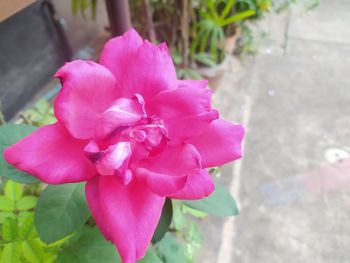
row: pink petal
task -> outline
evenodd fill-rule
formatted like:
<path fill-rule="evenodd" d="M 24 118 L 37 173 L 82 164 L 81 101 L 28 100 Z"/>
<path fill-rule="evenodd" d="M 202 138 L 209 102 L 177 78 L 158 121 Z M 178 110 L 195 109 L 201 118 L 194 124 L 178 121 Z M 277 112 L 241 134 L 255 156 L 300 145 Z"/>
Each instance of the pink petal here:
<path fill-rule="evenodd" d="M 134 97 L 134 99 L 120 98 L 115 101 L 102 115 L 99 121 L 96 125 L 99 127 L 96 132 L 96 137 L 102 138 L 106 136 L 112 132 L 118 127 L 123 126 L 128 126 L 146 117 L 144 110 L 144 105 L 139 102 L 137 97 Z"/>
<path fill-rule="evenodd" d="M 136 180 L 125 186 L 118 181 L 116 177 L 110 176 L 100 176 L 99 194 L 101 209 L 100 213 L 104 215 L 104 222 L 102 228 L 106 227 L 111 235 L 113 243 L 115 244 L 124 263 L 134 263 L 145 255 L 147 249 L 160 218 L 162 209 L 165 199 L 154 194 Z"/>
<path fill-rule="evenodd" d="M 95 133 L 96 124 L 102 113 L 110 107 L 113 102 L 118 96 L 119 90 L 114 77 L 106 68 L 96 63 L 87 61 L 77 60 L 66 64 L 54 75 L 60 79 L 62 83 L 62 88 L 55 102 L 55 114 L 58 120 L 69 130 L 73 137 L 81 139 L 86 139 L 93 138 Z"/>
<path fill-rule="evenodd" d="M 195 88 L 204 89 L 208 87 L 208 81 L 206 80 L 179 80 L 177 81 L 178 85 L 178 88 Z"/>
<path fill-rule="evenodd" d="M 84 146 L 88 142 L 74 139 L 61 124 L 57 123 L 40 128 L 36 131 L 15 144 L 5 149 L 4 153 L 4 157 L 7 162 L 19 169 L 29 173 L 46 183 L 53 184 L 70 183 L 84 181 L 89 179 L 98 173 L 92 163 L 88 160 L 84 153 Z"/>
<path fill-rule="evenodd" d="M 218 119 L 219 115 L 218 111 L 214 110 L 198 115 L 193 115 L 187 116 L 181 119 L 172 119 L 166 121 L 166 125 L 168 133 L 167 134 L 171 140 L 170 144 L 177 144 L 189 139 L 194 138 L 202 134 L 205 129 L 210 125 L 212 121 Z"/>
<path fill-rule="evenodd" d="M 134 59 L 130 63 L 128 70 L 122 78 L 121 84 L 123 97 L 131 97 L 135 94 L 139 93 L 143 96 L 146 102 L 149 100 L 161 91 L 175 89 L 177 88 L 177 80 L 175 68 L 165 43 L 157 46 L 145 40 L 139 49 Z"/>
<path fill-rule="evenodd" d="M 184 188 L 172 195 L 170 197 L 174 199 L 189 200 L 201 199 L 209 195 L 214 191 L 215 187 L 212 179 L 207 169 L 202 169 L 199 173 L 191 174 L 188 178 L 187 182 Z"/>
<path fill-rule="evenodd" d="M 123 36 L 113 38 L 106 43 L 101 53 L 99 63 L 109 69 L 113 74 L 116 78 L 119 83 L 123 83 L 124 77 L 129 70 L 129 67 L 135 56 L 138 50 L 142 45 L 143 41 L 137 32 L 131 27 Z"/>
<path fill-rule="evenodd" d="M 101 158 L 96 162 L 96 166 L 97 170 L 100 175 L 112 176 L 116 176 L 120 177 L 125 185 L 129 183 L 132 175 L 130 171 L 128 171 L 129 160 L 132 153 L 131 146 L 129 142 L 119 142 L 116 144 L 108 147 L 108 148 Z"/>
<path fill-rule="evenodd" d="M 146 106 L 146 110 L 149 116 L 155 115 L 164 120 L 164 121 L 170 140 L 178 142 L 182 142 L 183 140 L 195 137 L 201 134 L 210 124 L 213 120 L 218 118 L 218 111 L 212 110 L 210 101 L 211 99 L 211 92 L 207 89 L 193 88 L 189 87 L 187 88 L 181 88 L 174 90 L 161 92 L 150 101 Z"/>
<path fill-rule="evenodd" d="M 211 167 L 221 165 L 228 162 L 241 158 L 242 155 L 241 150 L 241 145 L 244 134 L 244 129 L 242 125 L 230 124 L 232 123 L 219 119 L 212 122 L 210 126 L 198 137 L 187 141 L 194 145 L 201 155 L 203 167 Z"/>
<path fill-rule="evenodd" d="M 100 230 L 107 240 L 112 240 L 112 237 L 109 231 L 109 227 L 106 223 L 104 216 L 102 212 L 102 207 L 100 203 L 99 182 L 99 176 L 96 176 L 87 182 L 85 189 L 86 198 L 88 203 L 89 208 L 94 219 Z"/>
<path fill-rule="evenodd" d="M 163 196 L 174 194 L 184 187 L 187 181 L 189 175 L 199 172 L 201 168 L 200 161 L 200 157 L 196 149 L 192 145 L 186 144 L 175 146 L 176 147 L 168 147 L 159 154 L 139 162 L 137 166 L 136 173 L 137 178 L 143 183 L 147 185 L 149 189 L 158 195 Z"/>

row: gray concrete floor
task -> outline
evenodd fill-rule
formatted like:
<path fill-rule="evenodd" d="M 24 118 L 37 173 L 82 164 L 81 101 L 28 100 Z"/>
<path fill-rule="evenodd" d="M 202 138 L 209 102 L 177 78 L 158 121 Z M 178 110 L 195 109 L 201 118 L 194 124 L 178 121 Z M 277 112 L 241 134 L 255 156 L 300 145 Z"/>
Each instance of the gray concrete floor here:
<path fill-rule="evenodd" d="M 302 14 L 298 10 L 279 16 L 271 15 L 260 26 L 268 31 L 268 38 L 261 43 L 259 54 L 254 58 L 247 58 L 241 62 L 233 61 L 220 88 L 215 94 L 215 104 L 221 111 L 224 118 L 246 124 L 246 136 L 244 144 L 244 158 L 238 162 L 224 166 L 219 180 L 227 186 L 238 201 L 241 214 L 235 218 L 218 218 L 210 217 L 202 223 L 205 243 L 197 263 L 271 263 L 290 262 L 335 263 L 350 262 L 350 59 L 350 0 L 324 0 L 319 7 L 307 14 Z"/>

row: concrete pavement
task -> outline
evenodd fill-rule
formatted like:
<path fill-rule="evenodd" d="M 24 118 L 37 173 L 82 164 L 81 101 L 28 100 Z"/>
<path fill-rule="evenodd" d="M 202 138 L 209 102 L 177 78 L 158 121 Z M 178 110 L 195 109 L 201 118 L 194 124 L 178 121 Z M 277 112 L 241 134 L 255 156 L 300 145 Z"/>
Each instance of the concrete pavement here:
<path fill-rule="evenodd" d="M 214 99 L 216 105 L 227 119 L 245 124 L 247 132 L 245 140 L 243 160 L 223 167 L 220 181 L 228 187 L 239 203 L 240 215 L 234 219 L 208 217 L 201 226 L 204 232 L 205 243 L 197 263 L 271 263 L 290 262 L 335 263 L 350 262 L 350 77 L 350 17 L 348 13 L 350 2 L 346 0 L 323 0 L 320 7 L 302 16 L 298 10 L 279 16 L 272 15 L 263 23 L 269 34 L 261 45 L 258 55 L 254 58 L 249 58 L 240 63 L 234 61 Z"/>

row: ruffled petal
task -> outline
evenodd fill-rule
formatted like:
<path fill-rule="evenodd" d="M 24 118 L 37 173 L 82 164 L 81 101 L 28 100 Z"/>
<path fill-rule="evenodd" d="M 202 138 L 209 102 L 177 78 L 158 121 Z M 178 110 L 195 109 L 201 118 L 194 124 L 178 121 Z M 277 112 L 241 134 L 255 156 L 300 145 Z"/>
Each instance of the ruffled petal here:
<path fill-rule="evenodd" d="M 116 177 L 110 176 L 99 176 L 100 183 L 99 186 L 100 191 L 99 193 L 101 209 L 100 213 L 104 215 L 104 225 L 107 226 L 113 242 L 116 246 L 122 259 L 123 263 L 133 263 L 144 256 L 160 218 L 162 209 L 165 199 L 154 194 L 135 179 L 125 187 Z"/>
<path fill-rule="evenodd" d="M 84 154 L 84 148 L 86 141 L 74 139 L 61 124 L 57 123 L 51 125 L 45 126 L 39 129 L 15 144 L 5 149 L 4 153 L 4 157 L 7 162 L 19 169 L 29 173 L 46 183 L 51 184 L 57 184 L 79 182 L 87 180 L 96 175 L 97 171 L 93 165 Z"/>
<path fill-rule="evenodd" d="M 177 88 L 177 80 L 175 68 L 167 48 L 165 44 L 155 45 L 145 40 L 139 49 L 134 59 L 130 63 L 128 70 L 122 78 L 121 84 L 123 97 L 131 97 L 135 94 L 139 93 L 143 96 L 146 102 L 163 90 L 171 90 Z"/>
<path fill-rule="evenodd" d="M 125 33 L 121 36 L 113 38 L 106 43 L 102 51 L 100 56 L 99 63 L 109 69 L 113 74 L 116 78 L 119 83 L 123 83 L 124 78 L 128 71 L 131 63 L 134 59 L 138 50 L 142 45 L 143 41 L 137 32 L 132 28 Z"/>
<path fill-rule="evenodd" d="M 77 60 L 66 64 L 58 70 L 55 76 L 61 79 L 62 88 L 56 99 L 54 107 L 55 111 L 55 115 L 60 122 L 69 130 L 73 137 L 81 139 L 89 139 L 94 137 L 95 133 L 96 124 L 102 113 L 110 107 L 114 100 L 118 99 L 119 90 L 115 78 L 109 70 L 102 66 L 96 63 L 88 61 Z"/>
<path fill-rule="evenodd" d="M 187 200 L 192 200 L 201 199 L 211 194 L 215 189 L 215 187 L 212 179 L 207 169 L 203 169 L 198 173 L 192 174 L 189 176 L 184 188 L 172 195 L 170 197 L 174 199 Z"/>
<path fill-rule="evenodd" d="M 131 182 L 132 176 L 131 171 L 128 170 L 129 160 L 132 153 L 131 146 L 129 142 L 118 142 L 117 144 L 110 146 L 96 163 L 96 168 L 100 175 L 113 176 L 117 176 L 122 179 L 122 180 L 125 185 Z"/>
<path fill-rule="evenodd" d="M 193 88 L 190 87 L 186 88 L 181 88 L 174 90 L 161 92 L 150 101 L 146 106 L 147 114 L 151 116 L 153 115 L 157 116 L 163 120 L 167 130 L 168 136 L 172 142 L 181 142 L 184 140 L 198 136 L 209 126 L 212 121 L 218 118 L 218 113 L 216 110 L 212 110 L 210 101 L 211 99 L 211 91 L 207 89 Z"/>
<path fill-rule="evenodd" d="M 139 162 L 137 165 L 136 174 L 138 179 L 149 187 L 149 189 L 158 195 L 163 196 L 167 196 L 176 193 L 185 186 L 188 176 L 199 172 L 201 168 L 200 157 L 196 149 L 191 144 L 185 144 L 173 147 L 169 147 L 165 149 L 159 154 Z"/>
<path fill-rule="evenodd" d="M 167 135 L 170 139 L 170 144 L 178 144 L 183 142 L 191 138 L 194 138 L 202 134 L 205 129 L 210 125 L 212 121 L 218 119 L 219 115 L 218 111 L 214 110 L 201 114 L 197 115 L 192 115 L 184 117 L 180 119 L 172 119 L 166 121 Z"/>
<path fill-rule="evenodd" d="M 96 132 L 96 138 L 102 138 L 107 136 L 117 128 L 122 126 L 125 127 L 131 125 L 136 122 L 146 117 L 144 109 L 143 98 L 139 94 L 139 97 L 134 97 L 133 99 L 121 98 L 117 99 L 112 105 L 112 106 L 105 111 L 100 118 L 98 123 L 96 123 L 97 127 Z"/>
<path fill-rule="evenodd" d="M 97 176 L 92 179 L 88 181 L 85 187 L 85 192 L 88 205 L 92 215 L 95 220 L 96 223 L 102 233 L 107 240 L 112 240 L 112 237 L 109 231 L 109 228 L 107 223 L 102 212 L 102 207 L 100 203 L 99 182 L 99 176 Z"/>
<path fill-rule="evenodd" d="M 241 150 L 241 145 L 244 134 L 244 129 L 242 125 L 232 124 L 229 122 L 219 119 L 212 122 L 210 126 L 198 137 L 187 141 L 194 145 L 201 155 L 202 164 L 203 168 L 217 166 L 241 158 L 242 155 Z"/>

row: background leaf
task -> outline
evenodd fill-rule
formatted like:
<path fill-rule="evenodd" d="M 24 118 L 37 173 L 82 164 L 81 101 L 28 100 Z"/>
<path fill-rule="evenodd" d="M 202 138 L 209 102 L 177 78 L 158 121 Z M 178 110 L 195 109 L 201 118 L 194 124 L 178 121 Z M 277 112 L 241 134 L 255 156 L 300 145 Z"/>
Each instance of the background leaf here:
<path fill-rule="evenodd" d="M 11 181 L 7 181 L 5 185 L 4 192 L 6 197 L 12 200 L 12 201 L 16 201 L 20 199 L 23 195 L 23 187 L 21 184 Z"/>
<path fill-rule="evenodd" d="M 70 262 L 79 263 L 94 263 L 98 262 L 109 263 L 119 263 L 121 262 L 118 254 L 113 244 L 105 240 L 97 227 L 93 228 L 84 226 L 82 230 L 83 234 L 79 238 L 72 242 L 59 253 L 57 258 L 56 263 L 66 263 Z"/>
<path fill-rule="evenodd" d="M 52 243 L 70 234 L 85 223 L 90 214 L 85 198 L 84 189 L 84 183 L 78 184 L 49 185 L 42 193 L 38 201 L 35 211 L 35 225 L 42 241 L 46 243 Z"/>
<path fill-rule="evenodd" d="M 2 236 L 3 240 L 11 242 L 16 240 L 18 236 L 18 226 L 13 218 L 6 218 L 2 227 Z"/>
<path fill-rule="evenodd" d="M 44 258 L 44 251 L 40 243 L 40 241 L 33 239 L 31 240 L 26 240 L 22 242 L 22 249 L 23 255 L 26 260 L 31 263 L 42 263 Z"/>
<path fill-rule="evenodd" d="M 0 210 L 5 211 L 14 211 L 15 209 L 15 202 L 8 198 L 9 197 L 4 196 L 0 196 Z"/>
<path fill-rule="evenodd" d="M 5 263 L 21 263 L 20 256 L 21 258 L 21 247 L 19 243 L 17 242 L 13 242 L 5 245 L 1 255 L 1 259 L 0 262 Z"/>
<path fill-rule="evenodd" d="M 138 261 L 138 263 L 162 263 L 164 262 L 160 259 L 152 246 L 151 245 L 147 252 L 145 256 L 145 257 Z"/>
<path fill-rule="evenodd" d="M 172 202 L 171 200 L 167 198 L 163 207 L 161 217 L 154 234 L 152 238 L 152 243 L 155 243 L 162 239 L 165 234 L 168 230 L 171 223 L 172 217 L 173 215 Z"/>
<path fill-rule="evenodd" d="M 157 248 L 158 254 L 164 262 L 168 263 L 172 263 L 187 262 L 186 255 L 186 251 L 184 246 L 177 237 L 169 233 L 167 233 L 161 241 L 157 244 Z"/>
<path fill-rule="evenodd" d="M 21 124 L 7 124 L 9 125 L 4 125 L 0 127 L 0 150 L 1 154 L 0 159 L 0 175 L 9 179 L 22 183 L 36 183 L 41 181 L 29 174 L 16 169 L 5 161 L 3 157 L 3 152 L 5 148 L 15 143 L 26 136 L 33 132 L 36 128 L 33 126 Z"/>
<path fill-rule="evenodd" d="M 220 185 L 216 185 L 215 191 L 209 196 L 200 200 L 187 201 L 183 201 L 186 205 L 192 208 L 206 213 L 211 215 L 220 216 L 234 216 L 239 214 L 238 209 L 235 201 L 231 195 L 224 187 Z"/>
<path fill-rule="evenodd" d="M 29 210 L 34 208 L 37 202 L 37 200 L 38 198 L 34 196 L 24 196 L 17 201 L 16 206 L 18 210 L 22 211 Z"/>
<path fill-rule="evenodd" d="M 34 215 L 35 214 L 31 213 L 27 215 L 23 221 L 19 230 L 19 235 L 20 239 L 25 240 L 29 238 L 30 237 L 37 236 L 35 235 L 34 220 Z M 34 232 L 34 236 L 33 234 Z"/>

